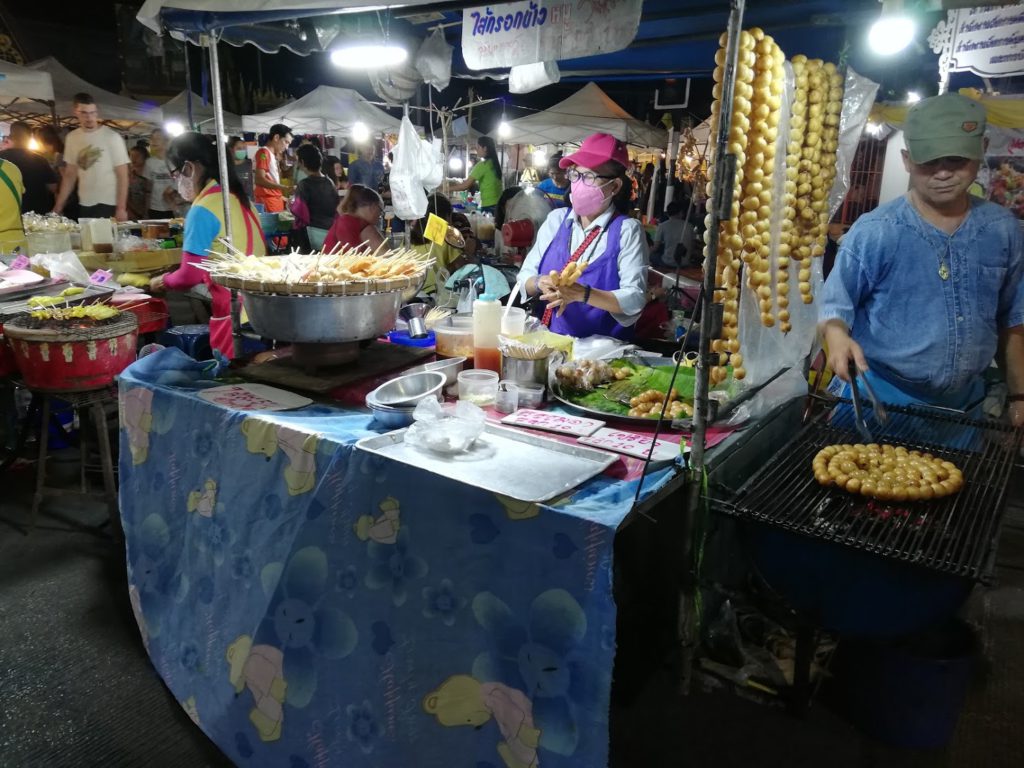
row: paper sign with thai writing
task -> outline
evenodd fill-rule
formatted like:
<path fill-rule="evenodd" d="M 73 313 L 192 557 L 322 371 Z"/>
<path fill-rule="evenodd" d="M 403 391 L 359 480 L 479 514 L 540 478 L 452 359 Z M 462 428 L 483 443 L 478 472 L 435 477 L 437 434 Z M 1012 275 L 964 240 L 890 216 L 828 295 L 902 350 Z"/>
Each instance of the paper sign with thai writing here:
<path fill-rule="evenodd" d="M 424 238 L 432 242 L 440 245 L 444 244 L 448 226 L 447 222 L 442 218 L 432 213 L 429 215 L 427 224 L 424 230 Z"/>
<path fill-rule="evenodd" d="M 23 254 L 19 254 L 11 263 L 9 268 L 12 270 L 24 270 L 29 269 L 30 265 L 29 258 Z"/>
<path fill-rule="evenodd" d="M 90 276 L 90 282 L 101 285 L 105 284 L 112 279 L 113 275 L 112 271 L 99 269 L 93 272 Z"/>
<path fill-rule="evenodd" d="M 604 426 L 605 422 L 593 419 L 552 412 L 529 409 L 521 409 L 502 419 L 501 423 L 512 426 L 524 427 L 578 436 L 591 435 Z"/>
<path fill-rule="evenodd" d="M 468 67 L 476 70 L 576 58 L 625 49 L 632 42 L 637 32 L 641 14 L 642 0 L 531 0 L 533 1 L 480 6 L 463 11 L 462 53 Z"/>
<path fill-rule="evenodd" d="M 215 404 L 235 410 L 246 411 L 279 411 L 303 407 L 311 403 L 310 399 L 290 392 L 265 385 L 248 383 L 240 385 L 230 385 L 210 388 L 199 392 L 199 397 Z"/>
<path fill-rule="evenodd" d="M 947 18 L 936 26 L 929 38 L 932 49 L 941 55 L 939 65 L 949 71 L 969 71 L 983 77 L 1024 75 L 1024 5 L 1018 4 L 998 7 L 981 7 L 948 11 Z"/>
<path fill-rule="evenodd" d="M 588 436 L 578 438 L 579 443 L 639 458 L 646 459 L 651 449 L 652 441 L 655 445 L 651 458 L 652 461 L 670 461 L 680 454 L 679 444 L 661 440 L 654 441 L 652 435 L 607 428 L 603 428 Z"/>

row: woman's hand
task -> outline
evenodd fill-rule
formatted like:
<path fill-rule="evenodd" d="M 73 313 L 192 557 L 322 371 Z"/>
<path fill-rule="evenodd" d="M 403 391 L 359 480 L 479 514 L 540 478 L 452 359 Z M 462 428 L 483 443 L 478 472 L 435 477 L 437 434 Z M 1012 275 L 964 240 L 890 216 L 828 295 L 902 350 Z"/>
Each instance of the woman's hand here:
<path fill-rule="evenodd" d="M 151 279 L 149 288 L 150 292 L 159 294 L 165 292 L 164 275 L 160 274 Z"/>
<path fill-rule="evenodd" d="M 557 286 L 550 276 L 544 276 L 538 279 L 538 286 L 541 291 L 541 299 L 548 303 L 549 308 L 556 309 L 574 302 L 583 302 L 585 295 L 585 286 L 577 283 L 561 286 Z"/>

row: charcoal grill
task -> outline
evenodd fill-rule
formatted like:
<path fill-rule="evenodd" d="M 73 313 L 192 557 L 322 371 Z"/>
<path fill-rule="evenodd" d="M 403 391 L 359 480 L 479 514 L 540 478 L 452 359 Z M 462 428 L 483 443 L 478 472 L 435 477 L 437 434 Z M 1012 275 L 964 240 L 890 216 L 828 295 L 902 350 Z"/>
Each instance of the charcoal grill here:
<path fill-rule="evenodd" d="M 932 502 L 878 502 L 817 484 L 810 466 L 817 452 L 828 445 L 863 442 L 850 422 L 828 421 L 829 412 L 820 413 L 780 450 L 729 499 L 712 499 L 714 509 L 732 516 L 946 574 L 988 583 L 991 578 L 995 548 L 1011 470 L 1021 445 L 1021 432 L 999 422 L 971 420 L 960 415 L 908 407 L 887 406 L 892 417 L 886 427 L 872 425 L 875 440 L 927 452 L 955 463 L 964 472 L 965 484 L 961 492 Z"/>

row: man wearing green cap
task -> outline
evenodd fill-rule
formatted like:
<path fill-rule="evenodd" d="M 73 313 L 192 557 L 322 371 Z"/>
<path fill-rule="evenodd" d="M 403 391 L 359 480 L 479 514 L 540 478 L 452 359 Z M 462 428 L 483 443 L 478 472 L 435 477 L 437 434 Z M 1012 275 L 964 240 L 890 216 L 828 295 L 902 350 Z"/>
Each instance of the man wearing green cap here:
<path fill-rule="evenodd" d="M 981 104 L 958 94 L 945 94 L 920 101 L 909 109 L 904 126 L 906 145 L 902 158 L 911 180 L 907 194 L 859 218 L 843 240 L 819 306 L 819 322 L 827 345 L 830 365 L 837 376 L 830 389 L 837 395 L 848 396 L 851 360 L 860 375 L 869 378 L 881 400 L 897 404 L 926 404 L 971 411 L 985 398 L 982 374 L 995 357 L 1004 369 L 1009 393 L 1009 415 L 1015 426 L 1024 426 L 1024 241 L 1018 222 L 1006 209 L 968 194 L 984 156 L 985 110 Z"/>

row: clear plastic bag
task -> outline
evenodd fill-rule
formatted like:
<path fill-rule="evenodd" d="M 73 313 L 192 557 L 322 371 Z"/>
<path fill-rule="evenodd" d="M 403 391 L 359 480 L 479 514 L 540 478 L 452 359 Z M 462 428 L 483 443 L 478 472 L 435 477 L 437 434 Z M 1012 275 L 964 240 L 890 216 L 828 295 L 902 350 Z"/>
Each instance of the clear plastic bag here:
<path fill-rule="evenodd" d="M 453 405 L 443 405 L 431 397 L 419 402 L 413 412 L 414 423 L 407 430 L 404 441 L 417 449 L 446 454 L 463 453 L 471 448 L 486 426 L 486 416 L 483 410 L 469 401 L 460 401 Z"/>
<path fill-rule="evenodd" d="M 422 218 L 426 214 L 428 201 L 424 187 L 421 181 L 420 148 L 421 141 L 407 115 L 401 122 L 398 143 L 394 150 L 394 160 L 390 176 L 390 182 L 394 212 L 397 217 L 404 220 L 410 220 Z"/>

